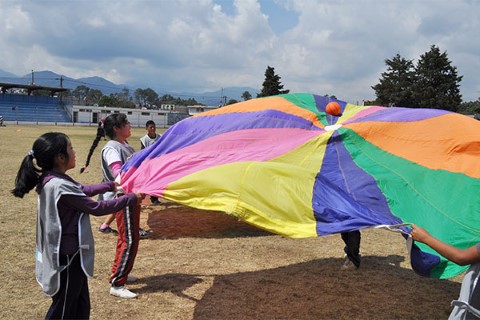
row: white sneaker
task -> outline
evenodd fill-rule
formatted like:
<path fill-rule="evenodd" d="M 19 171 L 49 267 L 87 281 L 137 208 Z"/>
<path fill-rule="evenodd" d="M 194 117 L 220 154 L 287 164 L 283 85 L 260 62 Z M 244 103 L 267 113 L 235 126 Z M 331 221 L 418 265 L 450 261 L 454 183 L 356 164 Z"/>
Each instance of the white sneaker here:
<path fill-rule="evenodd" d="M 136 282 L 138 279 L 136 276 L 129 274 L 127 278 L 127 283 L 129 283 Z"/>
<path fill-rule="evenodd" d="M 112 286 L 110 290 L 110 294 L 117 297 L 130 299 L 132 298 L 136 298 L 138 295 L 130 291 L 124 286 L 116 287 Z"/>

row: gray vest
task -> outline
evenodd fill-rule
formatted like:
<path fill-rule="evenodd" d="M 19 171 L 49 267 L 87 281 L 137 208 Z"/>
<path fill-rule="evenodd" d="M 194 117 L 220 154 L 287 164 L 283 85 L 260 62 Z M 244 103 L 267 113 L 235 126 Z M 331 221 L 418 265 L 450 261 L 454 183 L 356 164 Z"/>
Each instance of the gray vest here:
<path fill-rule="evenodd" d="M 60 266 L 60 248 L 62 229 L 57 206 L 59 200 L 61 196 L 66 194 L 80 196 L 85 196 L 80 187 L 67 180 L 57 178 L 53 178 L 46 183 L 38 197 L 37 233 L 36 246 L 36 278 L 43 290 L 47 295 L 52 296 L 56 294 L 60 287 L 60 272 L 64 270 L 67 266 Z M 76 254 L 80 254 L 80 258 L 82 269 L 88 277 L 93 277 L 94 263 L 94 241 L 90 223 L 90 219 L 88 214 L 82 213 L 79 218 L 78 224 L 79 250 Z"/>
<path fill-rule="evenodd" d="M 451 302 L 454 307 L 450 315 L 449 320 L 460 319 L 480 319 L 480 262 L 470 266 L 465 275 L 462 284 L 459 299 Z"/>
<path fill-rule="evenodd" d="M 107 148 L 111 148 L 117 151 L 120 156 L 121 161 L 122 165 L 133 155 L 135 151 L 131 146 L 126 143 L 122 144 L 114 140 L 109 140 L 102 150 L 101 162 L 102 166 L 103 177 L 103 181 L 115 181 L 115 177 L 111 169 L 108 164 L 104 159 L 103 154 Z M 110 192 L 106 192 L 106 193 L 99 195 L 99 200 L 105 200 L 114 199 L 117 193 Z"/>
<path fill-rule="evenodd" d="M 148 136 L 148 134 L 144 136 L 140 139 L 140 140 L 144 147 L 146 148 L 154 144 L 161 136 L 158 134 L 156 134 L 156 135 L 153 139 Z"/>

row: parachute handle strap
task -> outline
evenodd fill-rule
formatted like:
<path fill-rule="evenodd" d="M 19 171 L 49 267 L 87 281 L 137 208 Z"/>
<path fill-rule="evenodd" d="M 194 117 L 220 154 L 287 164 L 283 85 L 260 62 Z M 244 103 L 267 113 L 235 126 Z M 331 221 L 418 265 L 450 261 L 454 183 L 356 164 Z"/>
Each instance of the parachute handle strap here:
<path fill-rule="evenodd" d="M 393 232 L 397 232 L 410 236 L 410 233 L 405 231 L 406 230 L 401 229 L 401 227 L 410 226 L 413 224 L 411 223 L 400 223 L 402 224 L 386 225 L 380 225 L 373 227 L 376 229 L 385 229 Z"/>

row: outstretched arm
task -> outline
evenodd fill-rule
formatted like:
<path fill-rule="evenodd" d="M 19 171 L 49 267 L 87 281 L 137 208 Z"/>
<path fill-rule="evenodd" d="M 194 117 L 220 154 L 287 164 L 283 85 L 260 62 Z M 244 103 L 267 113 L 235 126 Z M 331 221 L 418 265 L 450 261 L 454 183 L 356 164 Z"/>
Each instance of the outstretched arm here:
<path fill-rule="evenodd" d="M 91 198 L 87 196 L 66 195 L 62 195 L 59 201 L 59 209 L 61 205 L 62 206 L 97 216 L 100 216 L 119 211 L 120 210 L 128 205 L 140 204 L 145 195 L 141 193 L 130 193 L 111 200 L 96 201 Z"/>
<path fill-rule="evenodd" d="M 431 235 L 424 229 L 416 225 L 412 225 L 412 230 L 411 235 L 414 240 L 424 243 L 429 246 L 436 251 L 441 255 L 447 259 L 459 265 L 467 265 L 475 263 L 480 261 L 480 253 L 476 245 L 466 249 L 460 249 L 445 243 L 437 239 Z"/>

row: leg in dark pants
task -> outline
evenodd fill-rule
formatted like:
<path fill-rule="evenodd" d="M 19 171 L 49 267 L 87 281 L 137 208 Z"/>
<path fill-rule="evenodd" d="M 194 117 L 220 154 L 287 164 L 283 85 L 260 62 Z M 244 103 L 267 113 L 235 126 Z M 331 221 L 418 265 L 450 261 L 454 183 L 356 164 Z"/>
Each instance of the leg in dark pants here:
<path fill-rule="evenodd" d="M 360 255 L 360 248 L 361 234 L 359 230 L 355 231 L 341 233 L 342 240 L 343 240 L 346 246 L 345 245 L 344 251 L 346 254 L 349 260 L 358 268 L 359 268 L 361 260 Z"/>
<path fill-rule="evenodd" d="M 46 319 L 88 319 L 90 315 L 90 301 L 88 285 L 88 279 L 81 267 L 79 254 L 77 254 L 66 269 L 61 272 L 60 277 L 60 289 L 52 298 L 52 303 L 46 315 Z M 67 265 L 72 256 L 60 255 L 60 265 Z"/>

